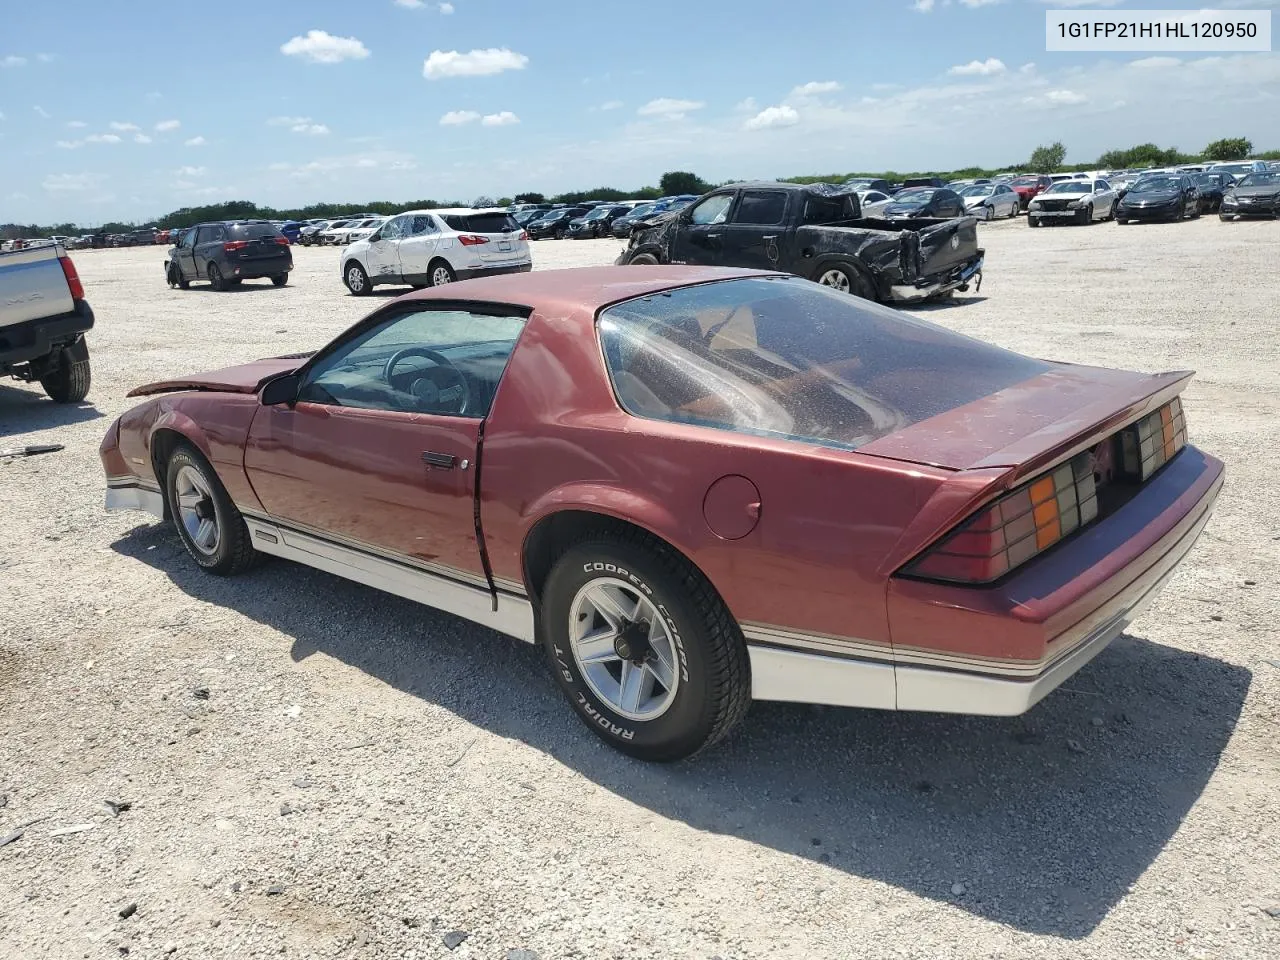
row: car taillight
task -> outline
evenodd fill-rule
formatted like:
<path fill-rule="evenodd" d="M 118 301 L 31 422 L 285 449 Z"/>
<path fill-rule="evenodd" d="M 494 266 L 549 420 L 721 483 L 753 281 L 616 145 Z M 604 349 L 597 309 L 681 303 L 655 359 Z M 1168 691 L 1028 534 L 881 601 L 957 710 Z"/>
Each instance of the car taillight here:
<path fill-rule="evenodd" d="M 248 245 L 247 241 L 237 240 L 239 241 L 233 241 L 225 242 L 223 246 L 225 252 L 234 252 L 246 248 Z"/>
<path fill-rule="evenodd" d="M 71 295 L 74 300 L 84 299 L 84 288 L 73 262 L 70 258 L 65 256 L 58 258 Z"/>
<path fill-rule="evenodd" d="M 489 242 L 488 238 L 476 235 L 461 235 L 458 239 L 461 244 L 465 246 L 472 246 L 484 244 Z"/>
<path fill-rule="evenodd" d="M 995 580 L 1095 519 L 1098 511 L 1092 455 L 1087 451 L 1042 476 L 1001 497 L 980 511 L 910 565 L 906 572 L 917 576 L 963 583 L 981 584 Z"/>
<path fill-rule="evenodd" d="M 1143 482 L 1186 445 L 1185 421 L 1179 398 L 1175 398 L 1161 409 L 1124 429 L 1121 433 L 1121 469 L 1126 478 Z"/>
<path fill-rule="evenodd" d="M 288 238 L 284 236 L 278 236 L 274 238 L 275 244 L 287 246 L 291 244 Z"/>
<path fill-rule="evenodd" d="M 529 237 L 527 231 L 521 231 L 517 239 L 519 241 L 528 241 Z"/>
<path fill-rule="evenodd" d="M 1113 448 L 1100 444 L 987 505 L 911 563 L 904 572 L 910 575 L 959 583 L 982 584 L 994 581 L 1098 518 L 1096 466 L 1109 475 L 1107 451 Z M 1122 477 L 1142 483 L 1186 445 L 1185 422 L 1178 397 L 1160 409 L 1119 432 Z"/>

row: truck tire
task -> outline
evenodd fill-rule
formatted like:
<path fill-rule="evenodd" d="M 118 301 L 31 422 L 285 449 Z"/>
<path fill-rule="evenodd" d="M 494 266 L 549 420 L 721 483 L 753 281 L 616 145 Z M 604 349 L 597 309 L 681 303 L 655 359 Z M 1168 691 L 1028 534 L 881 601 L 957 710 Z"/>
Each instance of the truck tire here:
<path fill-rule="evenodd" d="M 742 634 L 717 592 L 696 567 L 669 546 L 641 531 L 601 528 L 588 532 L 559 557 L 546 583 L 542 613 L 543 644 L 557 682 L 584 723 L 611 747 L 642 760 L 668 762 L 685 758 L 725 738 L 747 712 L 751 698 L 750 660 Z"/>
<path fill-rule="evenodd" d="M 856 270 L 840 264 L 833 264 L 820 268 L 814 279 L 821 285 L 865 299 L 874 300 L 875 296 L 868 281 Z"/>
<path fill-rule="evenodd" d="M 91 368 L 86 349 L 84 360 L 75 360 L 70 357 L 68 351 L 61 349 L 57 366 L 39 380 L 41 385 L 49 397 L 58 403 L 77 403 L 85 399 L 91 386 Z"/>

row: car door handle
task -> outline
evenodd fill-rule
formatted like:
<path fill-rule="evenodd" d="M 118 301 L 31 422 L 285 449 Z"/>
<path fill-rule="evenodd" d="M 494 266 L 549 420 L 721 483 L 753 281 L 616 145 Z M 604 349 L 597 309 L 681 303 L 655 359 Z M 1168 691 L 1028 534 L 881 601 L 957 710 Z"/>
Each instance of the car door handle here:
<path fill-rule="evenodd" d="M 456 463 L 456 457 L 452 455 L 439 452 L 428 451 L 421 454 L 421 458 L 423 462 L 429 466 L 445 469 L 452 469 Z"/>

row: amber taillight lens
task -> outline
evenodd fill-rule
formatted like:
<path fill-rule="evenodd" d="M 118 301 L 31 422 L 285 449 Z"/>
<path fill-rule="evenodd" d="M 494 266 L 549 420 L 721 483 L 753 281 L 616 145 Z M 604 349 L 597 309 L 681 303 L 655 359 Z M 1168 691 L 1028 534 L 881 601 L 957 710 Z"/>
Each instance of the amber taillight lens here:
<path fill-rule="evenodd" d="M 998 579 L 1098 517 L 1098 503 L 1094 453 L 1088 450 L 987 505 L 911 563 L 904 572 L 913 576 L 959 583 L 984 584 Z M 1180 401 L 1176 398 L 1167 405 L 1122 430 L 1119 435 L 1122 478 L 1142 483 L 1186 445 L 1186 431 Z"/>

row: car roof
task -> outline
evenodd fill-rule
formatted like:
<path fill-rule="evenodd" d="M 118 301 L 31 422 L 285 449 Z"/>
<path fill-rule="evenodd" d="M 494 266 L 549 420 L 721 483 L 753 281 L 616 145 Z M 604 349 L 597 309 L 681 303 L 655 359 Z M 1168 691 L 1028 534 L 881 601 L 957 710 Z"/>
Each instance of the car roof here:
<path fill-rule="evenodd" d="M 400 297 L 399 301 L 477 301 L 509 304 L 532 308 L 536 313 L 555 318 L 575 318 L 586 326 L 593 322 L 595 314 L 604 306 L 680 287 L 751 276 L 790 276 L 781 273 L 734 268 L 675 265 L 652 266 L 607 266 L 547 270 L 483 277 L 425 289 Z"/>

